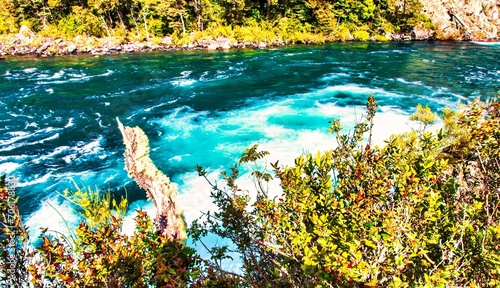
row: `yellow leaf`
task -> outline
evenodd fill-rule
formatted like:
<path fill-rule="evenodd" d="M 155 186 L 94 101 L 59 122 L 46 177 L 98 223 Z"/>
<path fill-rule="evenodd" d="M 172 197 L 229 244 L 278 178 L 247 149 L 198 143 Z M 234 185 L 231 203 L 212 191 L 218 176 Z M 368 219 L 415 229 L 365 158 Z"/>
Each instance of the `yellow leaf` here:
<path fill-rule="evenodd" d="M 369 282 L 364 284 L 364 286 L 369 287 L 377 287 L 377 278 L 375 277 Z"/>
<path fill-rule="evenodd" d="M 375 249 L 378 247 L 374 244 L 375 243 L 367 239 L 364 239 L 364 241 L 365 245 L 374 249 Z"/>

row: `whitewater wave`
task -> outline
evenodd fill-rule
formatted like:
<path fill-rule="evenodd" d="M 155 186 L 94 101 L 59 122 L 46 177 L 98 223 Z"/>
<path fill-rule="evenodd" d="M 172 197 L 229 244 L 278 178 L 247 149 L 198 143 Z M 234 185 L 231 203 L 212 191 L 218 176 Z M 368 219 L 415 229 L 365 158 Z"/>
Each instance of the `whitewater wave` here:
<path fill-rule="evenodd" d="M 40 234 L 42 228 L 49 228 L 48 234 L 59 236 L 63 235 L 69 238 L 74 234 L 74 228 L 78 225 L 82 218 L 77 215 L 69 203 L 65 202 L 60 202 L 58 196 L 54 196 L 43 201 L 37 211 L 28 216 L 25 221 L 26 226 L 30 228 L 29 231 L 31 241 L 36 243 L 36 240 Z"/>
<path fill-rule="evenodd" d="M 78 74 L 73 73 L 67 74 L 62 74 L 61 77 L 57 78 L 43 78 L 42 77 L 43 81 L 36 81 L 35 84 L 42 85 L 52 85 L 65 84 L 73 82 L 86 82 L 94 78 L 104 78 L 109 76 L 114 73 L 114 71 L 109 69 L 106 72 L 99 74 L 92 75 L 88 75 L 84 73 Z M 56 79 L 60 79 L 65 75 L 71 76 L 70 77 L 62 80 L 58 80 Z"/>
<path fill-rule="evenodd" d="M 197 82 L 196 80 L 192 79 L 188 79 L 180 78 L 182 79 L 172 80 L 171 83 L 172 85 L 179 86 L 189 86 Z"/>
<path fill-rule="evenodd" d="M 22 164 L 14 162 L 3 162 L 5 163 L 0 163 L 0 175 L 7 174 L 13 174 L 14 171 L 22 166 Z"/>
<path fill-rule="evenodd" d="M 14 132 L 10 132 L 14 137 L 4 140 L 0 140 L 0 145 L 3 148 L 0 148 L 0 152 L 10 151 L 17 148 L 27 146 L 43 143 L 47 141 L 53 140 L 59 138 L 59 131 L 63 129 L 59 128 L 48 127 L 46 128 L 40 129 L 32 133 L 29 133 L 20 131 Z M 38 127 L 37 123 L 31 122 L 33 123 L 28 123 L 24 129 L 26 129 L 29 127 Z"/>

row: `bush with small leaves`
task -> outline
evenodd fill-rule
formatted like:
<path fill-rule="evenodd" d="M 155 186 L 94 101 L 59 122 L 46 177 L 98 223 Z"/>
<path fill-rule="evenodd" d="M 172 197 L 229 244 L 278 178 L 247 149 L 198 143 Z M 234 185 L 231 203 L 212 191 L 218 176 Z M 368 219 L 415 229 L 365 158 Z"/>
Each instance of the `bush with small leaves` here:
<path fill-rule="evenodd" d="M 213 185 L 212 197 L 219 210 L 207 214 L 205 222 L 193 224 L 193 235 L 212 233 L 231 240 L 241 256 L 242 266 L 241 278 L 254 287 L 358 287 L 362 285 L 369 287 L 448 286 L 500 286 L 500 258 L 497 252 L 500 247 L 500 162 L 500 102 L 492 101 L 485 103 L 477 100 L 459 112 L 443 111 L 444 128 L 434 133 L 425 130 L 436 116 L 429 109 L 420 106 L 410 119 L 422 122 L 422 129 L 391 136 L 384 147 L 374 146 L 372 142 L 373 121 L 377 106 L 372 95 L 368 100 L 366 119 L 356 125 L 352 134 L 342 134 L 340 120 L 332 121 L 329 131 L 336 135 L 337 145 L 333 150 L 300 156 L 290 168 L 272 164 L 275 176 L 281 183 L 282 195 L 270 199 L 263 188 L 272 175 L 256 166 L 252 174 L 257 188 L 255 200 L 238 187 L 239 166 L 234 166 L 229 175 L 222 174 L 227 186 Z M 267 154 L 253 146 L 243 154 L 239 163 L 256 163 Z M 198 166 L 199 175 L 206 177 L 206 172 Z"/>

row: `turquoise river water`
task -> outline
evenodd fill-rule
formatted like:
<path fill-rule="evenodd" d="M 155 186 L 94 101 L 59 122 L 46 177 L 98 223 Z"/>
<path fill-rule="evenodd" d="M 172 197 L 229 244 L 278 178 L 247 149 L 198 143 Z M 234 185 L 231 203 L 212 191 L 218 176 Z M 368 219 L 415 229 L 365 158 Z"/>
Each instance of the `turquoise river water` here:
<path fill-rule="evenodd" d="M 141 127 L 150 138 L 151 157 L 157 166 L 179 185 L 179 202 L 189 223 L 211 207 L 208 184 L 195 173 L 194 166 L 199 164 L 209 169 L 211 178 L 217 178 L 219 169 L 230 167 L 246 147 L 256 143 L 270 152 L 269 162 L 279 159 L 284 165 L 293 163 L 294 157 L 306 152 L 324 151 L 333 147 L 335 140 L 326 132 L 330 119 L 340 119 L 348 129 L 363 114 L 365 100 L 372 92 L 381 106 L 377 118 L 375 131 L 379 144 L 392 133 L 411 129 L 407 119 L 419 103 L 428 105 L 437 111 L 446 106 L 454 107 L 478 97 L 483 99 L 496 96 L 500 89 L 500 48 L 469 43 L 423 42 L 399 43 L 357 43 L 316 46 L 298 46 L 264 50 L 196 51 L 127 54 L 106 56 L 75 56 L 44 59 L 34 58 L 9 58 L 0 62 L 0 172 L 17 177 L 20 183 L 16 191 L 24 219 L 35 234 L 40 226 L 64 232 L 66 228 L 58 212 L 72 225 L 80 220 L 58 194 L 76 184 L 124 194 L 125 189 L 132 204 L 125 229 L 130 229 L 135 208 L 151 211 L 153 206 L 124 170 L 123 143 L 115 121 L 116 116 L 126 125 Z M 242 182 L 250 184 L 249 176 L 243 175 Z"/>

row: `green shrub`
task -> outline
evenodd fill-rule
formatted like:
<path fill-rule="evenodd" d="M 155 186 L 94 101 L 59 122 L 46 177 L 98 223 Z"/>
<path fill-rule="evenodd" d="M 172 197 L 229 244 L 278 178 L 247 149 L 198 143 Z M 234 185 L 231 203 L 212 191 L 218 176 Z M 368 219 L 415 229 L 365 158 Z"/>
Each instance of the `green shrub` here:
<path fill-rule="evenodd" d="M 352 34 L 352 35 L 355 40 L 362 41 L 366 41 L 370 39 L 370 36 L 368 32 L 366 31 L 354 31 Z"/>
<path fill-rule="evenodd" d="M 148 27 L 150 34 L 150 36 L 163 36 L 164 34 L 163 29 L 164 31 L 164 23 L 159 19 L 150 19 L 148 22 Z"/>
<path fill-rule="evenodd" d="M 123 198 L 118 204 L 108 192 L 102 196 L 98 191 L 77 189 L 73 192 L 66 191 L 63 196 L 73 204 L 77 212 L 86 219 L 76 228 L 74 235 L 62 235 L 44 228 L 40 237 L 42 243 L 35 252 L 29 251 L 25 229 L 16 217 L 16 241 L 19 249 L 16 253 L 16 276 L 20 284 L 15 287 L 27 287 L 29 282 L 36 287 L 48 286 L 57 287 L 151 287 L 184 287 L 195 281 L 199 272 L 199 257 L 195 255 L 195 250 L 186 246 L 180 242 L 171 242 L 162 237 L 155 231 L 151 220 L 145 212 L 138 211 L 135 230 L 133 236 L 126 236 L 122 232 L 123 217 L 127 208 L 127 201 Z M 0 270 L 4 276 L 9 266 L 4 257 L 0 263 Z M 8 208 L 0 201 L 1 216 L 9 215 Z M 6 194 L 5 180 L 0 183 L 0 196 Z M 2 241 L 1 250 L 5 251 L 6 243 Z"/>
<path fill-rule="evenodd" d="M 375 147 L 371 141 L 373 120 L 377 106 L 370 96 L 365 120 L 357 124 L 352 134 L 341 134 L 341 123 L 337 120 L 332 121 L 329 131 L 335 134 L 338 146 L 330 151 L 299 156 L 292 167 L 282 167 L 275 163 L 272 172 L 281 184 L 282 194 L 269 199 L 266 184 L 272 177 L 270 172 L 257 168 L 268 152 L 258 151 L 257 144 L 246 150 L 239 162 L 256 168 L 252 173 L 257 189 L 254 200 L 238 185 L 239 168 L 235 165 L 229 173 L 222 174 L 228 186 L 212 185 L 214 202 L 220 208 L 208 216 L 203 224 L 194 224 L 192 234 L 197 240 L 202 230 L 233 240 L 242 258 L 244 280 L 256 287 L 274 286 L 276 282 L 285 287 L 340 287 L 477 286 L 500 286 L 500 257 L 497 252 L 500 247 L 500 198 L 497 192 L 500 187 L 500 110 L 500 102 L 484 103 L 476 100 L 463 112 L 444 111 L 442 116 L 445 126 L 436 133 L 426 132 L 425 127 L 433 121 L 429 109 L 420 107 L 411 119 L 422 122 L 422 129 L 392 136 L 384 147 Z M 206 172 L 200 167 L 196 167 L 199 174 L 206 177 Z"/>
<path fill-rule="evenodd" d="M 60 38 L 64 36 L 66 36 L 58 29 L 57 25 L 51 24 L 45 26 L 45 28 L 39 32 L 39 36 L 44 37 L 49 37 Z"/>
<path fill-rule="evenodd" d="M 113 29 L 112 28 L 111 35 L 115 38 L 121 43 L 125 43 L 127 40 L 128 31 L 122 27 L 117 27 Z"/>
<path fill-rule="evenodd" d="M 390 41 L 390 39 L 384 35 L 375 35 L 374 37 L 374 41 L 381 42 L 385 42 Z"/>
<path fill-rule="evenodd" d="M 151 40 L 152 44 L 157 45 L 161 45 L 162 43 L 162 38 L 157 36 L 154 36 Z"/>
<path fill-rule="evenodd" d="M 231 26 L 230 26 L 220 25 L 222 26 L 218 26 L 214 29 L 213 33 L 215 37 L 216 38 L 221 37 L 232 38 L 233 36 L 233 31 Z"/>
<path fill-rule="evenodd" d="M 61 19 L 58 23 L 58 28 L 62 33 L 68 37 L 74 37 L 78 35 L 83 35 L 100 37 L 104 36 L 104 30 L 101 22 L 98 17 L 97 17 L 88 10 L 79 6 L 73 6 L 72 9 L 73 13 Z"/>
<path fill-rule="evenodd" d="M 347 41 L 351 40 L 351 34 L 349 28 L 343 25 L 341 25 L 341 27 L 340 25 L 335 33 L 334 32 L 334 37 L 340 41 L 344 42 Z"/>
<path fill-rule="evenodd" d="M 0 34 L 14 34 L 18 32 L 19 30 L 18 20 L 12 14 L 6 13 L 0 10 Z"/>
<path fill-rule="evenodd" d="M 189 44 L 190 43 L 190 39 L 189 34 L 175 31 L 172 35 L 172 44 L 178 46 L 184 46 Z"/>

